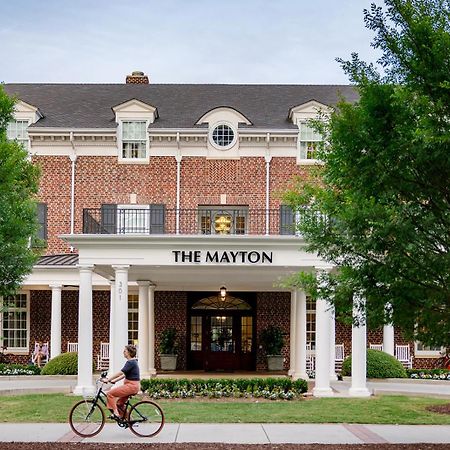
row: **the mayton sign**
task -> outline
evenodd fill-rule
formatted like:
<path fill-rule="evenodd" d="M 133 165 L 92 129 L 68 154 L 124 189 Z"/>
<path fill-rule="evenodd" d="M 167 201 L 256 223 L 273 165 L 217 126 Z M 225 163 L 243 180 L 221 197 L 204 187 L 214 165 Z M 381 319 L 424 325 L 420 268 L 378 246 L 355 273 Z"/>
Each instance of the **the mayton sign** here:
<path fill-rule="evenodd" d="M 199 250 L 191 251 L 174 250 L 173 252 L 175 263 L 208 263 L 231 264 L 243 264 L 247 263 L 254 264 L 272 264 L 273 256 L 272 252 L 256 251 L 203 251 Z"/>

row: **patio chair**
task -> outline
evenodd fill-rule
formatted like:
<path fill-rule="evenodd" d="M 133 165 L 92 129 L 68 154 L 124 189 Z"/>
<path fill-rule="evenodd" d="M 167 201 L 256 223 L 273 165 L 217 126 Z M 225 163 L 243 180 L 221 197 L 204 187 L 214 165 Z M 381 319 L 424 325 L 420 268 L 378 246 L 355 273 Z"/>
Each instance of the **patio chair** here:
<path fill-rule="evenodd" d="M 344 348 L 344 344 L 336 344 L 335 347 L 335 371 L 337 372 L 341 372 L 342 370 L 342 365 L 345 358 Z"/>
<path fill-rule="evenodd" d="M 383 344 L 374 344 L 370 343 L 369 346 L 369 348 L 374 350 L 383 351 Z"/>
<path fill-rule="evenodd" d="M 396 345 L 395 348 L 395 354 L 396 358 L 400 361 L 405 368 L 407 368 L 411 369 L 412 367 L 412 359 L 410 353 L 410 349 L 409 345 Z"/>
<path fill-rule="evenodd" d="M 109 343 L 100 342 L 100 352 L 97 356 L 97 370 L 105 370 L 109 369 Z"/>
<path fill-rule="evenodd" d="M 78 342 L 68 342 L 67 345 L 67 352 L 73 352 L 77 353 L 78 351 Z"/>

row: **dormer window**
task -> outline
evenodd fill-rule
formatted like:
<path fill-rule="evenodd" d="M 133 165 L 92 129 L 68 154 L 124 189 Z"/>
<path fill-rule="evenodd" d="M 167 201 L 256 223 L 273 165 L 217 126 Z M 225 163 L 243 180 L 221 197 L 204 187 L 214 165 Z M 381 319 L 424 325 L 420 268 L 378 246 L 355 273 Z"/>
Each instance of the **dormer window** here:
<path fill-rule="evenodd" d="M 300 160 L 317 160 L 317 151 L 319 146 L 323 139 L 321 134 L 308 125 L 307 121 L 303 121 L 299 123 L 300 132 L 299 133 L 299 140 Z"/>
<path fill-rule="evenodd" d="M 29 139 L 27 129 L 29 124 L 29 120 L 14 120 L 9 122 L 7 128 L 7 139 L 11 140 L 15 140 L 22 145 L 27 152 L 29 148 Z"/>
<path fill-rule="evenodd" d="M 122 121 L 122 159 L 143 159 L 147 157 L 147 121 Z"/>

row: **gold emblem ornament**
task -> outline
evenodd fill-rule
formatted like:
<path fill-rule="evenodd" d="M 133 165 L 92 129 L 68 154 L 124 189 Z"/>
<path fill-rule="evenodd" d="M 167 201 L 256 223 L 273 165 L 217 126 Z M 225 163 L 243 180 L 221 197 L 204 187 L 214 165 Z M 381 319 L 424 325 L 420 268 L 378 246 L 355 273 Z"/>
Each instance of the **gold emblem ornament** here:
<path fill-rule="evenodd" d="M 215 229 L 216 233 L 221 234 L 229 234 L 231 229 L 232 219 L 230 215 L 217 215 L 214 222 L 215 224 Z"/>

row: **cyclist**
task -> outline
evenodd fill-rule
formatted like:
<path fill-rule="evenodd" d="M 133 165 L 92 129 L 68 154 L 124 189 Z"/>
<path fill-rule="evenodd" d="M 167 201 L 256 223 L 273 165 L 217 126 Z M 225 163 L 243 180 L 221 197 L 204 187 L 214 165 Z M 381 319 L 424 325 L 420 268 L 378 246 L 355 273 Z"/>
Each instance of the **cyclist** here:
<path fill-rule="evenodd" d="M 110 377 L 103 378 L 105 382 L 114 383 L 125 378 L 123 385 L 112 388 L 107 393 L 107 407 L 113 414 L 111 417 L 112 419 L 121 418 L 124 410 L 124 406 L 128 398 L 133 395 L 137 394 L 140 388 L 140 372 L 137 359 L 136 358 L 136 347 L 133 345 L 126 345 L 124 349 L 123 354 L 127 360 L 123 368 L 118 372 Z"/>

